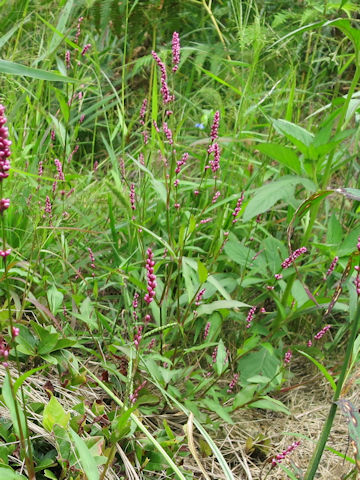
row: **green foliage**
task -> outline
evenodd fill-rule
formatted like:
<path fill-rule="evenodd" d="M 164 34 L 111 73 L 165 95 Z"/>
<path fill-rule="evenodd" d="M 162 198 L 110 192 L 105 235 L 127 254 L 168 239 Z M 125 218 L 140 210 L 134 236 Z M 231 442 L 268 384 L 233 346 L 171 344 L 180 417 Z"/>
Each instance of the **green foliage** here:
<path fill-rule="evenodd" d="M 104 479 L 125 467 L 126 475 L 165 475 L 170 478 L 193 478 L 183 466 L 183 456 L 197 456 L 193 440 L 189 451 L 183 431 L 162 417 L 169 407 L 186 415 L 201 434 L 201 451 L 214 457 L 227 480 L 235 477 L 217 445 L 223 423 L 234 424 L 241 409 L 264 409 L 287 415 L 292 412 L 280 393 L 293 374 L 284 360 L 285 351 L 302 355 L 319 369 L 336 394 L 341 382 L 333 372 L 332 351 L 342 356 L 356 312 L 358 272 L 352 268 L 358 261 L 358 203 L 360 199 L 356 146 L 359 141 L 359 100 L 355 91 L 359 80 L 359 31 L 353 21 L 354 3 L 309 1 L 305 6 L 282 1 L 102 1 L 23 2 L 13 0 L 0 21 L 2 103 L 6 105 L 12 154 L 10 176 L 1 183 L 1 197 L 11 198 L 10 208 L 0 214 L 2 247 L 13 251 L 1 264 L 0 359 L 4 366 L 2 398 L 9 415 L 0 425 L 0 478 L 21 478 L 18 457 L 25 462 L 28 478 Z M 182 55 L 177 72 L 172 71 L 171 35 L 179 28 Z M 45 367 L 48 380 L 43 388 L 50 400 L 32 400 L 30 391 L 39 387 L 33 380 Z M 354 338 L 343 379 L 348 378 L 358 362 L 360 340 Z M 164 103 L 164 76 L 150 53 L 155 49 L 165 66 L 171 101 Z M 314 337 L 327 320 L 333 327 L 324 341 Z M 99 402 L 87 403 L 87 392 L 98 387 Z M 214 138 L 214 112 L 220 115 L 218 138 Z M 31 438 L 34 423 L 45 435 Z M 216 144 L 220 151 L 220 169 L 215 167 Z M 308 250 L 290 263 L 300 246 Z M 143 99 L 147 99 L 147 110 L 139 117 Z M 20 444 L 18 456 L 13 456 L 16 439 Z M 68 398 L 77 398 L 77 404 L 66 404 Z M 147 423 L 148 415 L 160 420 Z M 270 448 L 261 437 L 265 453 Z M 288 269 L 281 265 L 290 256 Z"/>

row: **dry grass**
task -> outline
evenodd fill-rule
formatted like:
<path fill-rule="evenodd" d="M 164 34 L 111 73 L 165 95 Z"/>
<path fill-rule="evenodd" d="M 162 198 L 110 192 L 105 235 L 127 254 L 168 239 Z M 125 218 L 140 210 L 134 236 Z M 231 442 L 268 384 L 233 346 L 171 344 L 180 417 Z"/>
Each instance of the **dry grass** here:
<path fill-rule="evenodd" d="M 303 436 L 308 439 L 300 438 L 302 444 L 282 463 L 288 468 L 292 460 L 304 473 L 324 423 L 331 402 L 332 392 L 329 386 L 312 367 L 299 362 L 292 365 L 293 376 L 291 385 L 278 398 L 285 403 L 292 413 L 292 416 L 256 409 L 245 409 L 238 411 L 233 416 L 235 425 L 224 425 L 217 433 L 217 444 L 231 468 L 236 480 L 258 480 L 266 478 L 270 480 L 284 480 L 288 478 L 279 466 L 270 471 L 269 459 L 286 448 L 289 444 Z M 58 399 L 66 410 L 70 411 L 80 401 L 86 399 L 88 404 L 105 395 L 101 389 L 83 386 L 75 392 L 62 387 L 55 376 L 51 380 Z M 318 479 L 329 480 L 339 480 L 353 469 L 354 465 L 325 450 L 318 472 Z M 328 445 L 344 454 L 352 455 L 352 450 L 349 446 L 346 421 L 338 410 Z M 184 427 L 188 420 L 184 413 L 173 413 L 143 418 L 151 431 L 166 418 L 171 428 L 178 434 L 184 434 Z M 48 399 L 44 386 L 49 377 L 37 374 L 26 382 L 26 394 L 30 401 L 47 403 Z M 201 457 L 199 446 L 200 437 L 194 427 L 194 438 L 199 458 L 206 471 L 209 478 L 219 480 L 225 477 L 214 457 Z M 124 464 L 127 478 L 132 480 L 152 478 L 166 479 L 165 473 L 140 473 L 137 465 L 133 466 L 119 446 L 118 452 Z M 54 439 L 41 425 L 41 415 L 30 414 L 30 428 L 33 434 L 47 439 L 50 444 L 54 444 Z M 198 465 L 190 454 L 184 461 L 184 468 L 194 473 L 194 479 L 204 478 Z M 263 436 L 261 442 L 264 452 L 256 446 L 251 453 L 246 445 L 249 439 L 255 440 L 259 435 Z M 346 395 L 355 405 L 359 404 L 358 393 L 354 390 Z M 110 480 L 115 480 L 119 478 L 114 471 L 110 469 L 106 478 Z M 7 417 L 9 412 L 6 407 L 0 404 L 0 414 Z M 5 370 L 0 366 L 0 381 L 4 380 Z M 90 419 L 95 417 L 91 410 L 86 408 Z M 297 379 L 301 384 L 296 385 Z M 304 374 L 305 367 L 308 371 Z"/>

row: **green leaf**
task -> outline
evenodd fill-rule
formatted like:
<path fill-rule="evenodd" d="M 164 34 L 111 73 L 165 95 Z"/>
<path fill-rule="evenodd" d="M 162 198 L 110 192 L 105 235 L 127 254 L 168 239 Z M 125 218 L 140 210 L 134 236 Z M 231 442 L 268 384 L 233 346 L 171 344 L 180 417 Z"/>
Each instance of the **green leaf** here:
<path fill-rule="evenodd" d="M 100 476 L 98 470 L 97 465 L 92 454 L 91 453 L 84 440 L 74 431 L 70 428 L 69 434 L 74 443 L 78 453 L 81 465 L 86 475 L 88 480 L 99 480 Z"/>
<path fill-rule="evenodd" d="M 341 225 L 336 216 L 333 212 L 332 214 L 329 221 L 327 226 L 326 239 L 326 243 L 329 245 L 337 245 L 341 242 L 342 236 L 343 234 Z"/>
<path fill-rule="evenodd" d="M 324 366 L 315 359 L 308 354 L 300 350 L 296 350 L 308 359 L 317 366 L 317 367 L 327 380 L 334 391 L 335 393 L 336 389 L 336 384 L 332 376 Z"/>
<path fill-rule="evenodd" d="M 291 148 L 274 143 L 263 143 L 256 146 L 256 149 L 285 166 L 297 174 L 301 174 L 301 165 L 297 155 Z"/>
<path fill-rule="evenodd" d="M 206 282 L 208 276 L 208 272 L 204 264 L 199 260 L 198 259 L 197 266 L 198 267 L 197 269 L 198 277 L 200 284 L 205 283 L 205 280 Z"/>
<path fill-rule="evenodd" d="M 241 407 L 246 404 L 251 402 L 256 391 L 258 387 L 257 385 L 251 384 L 246 386 L 238 393 L 235 396 L 232 408 L 235 409 Z"/>
<path fill-rule="evenodd" d="M 265 185 L 255 190 L 254 196 L 252 197 L 247 206 L 243 216 L 244 221 L 247 221 L 256 216 L 270 209 L 277 202 L 282 199 L 289 203 L 289 198 L 293 197 L 295 188 L 297 184 L 303 185 L 308 190 L 313 191 L 317 190 L 313 182 L 306 178 L 291 176 L 286 176 L 281 179 Z"/>
<path fill-rule="evenodd" d="M 12 394 L 9 373 L 7 370 L 3 384 L 2 389 L 2 394 L 4 401 L 6 405 L 9 410 L 14 429 L 17 436 L 20 438 L 20 426 L 24 436 L 25 435 L 26 429 L 25 415 L 24 414 L 23 408 L 17 398 L 16 400 L 15 400 Z M 19 415 L 20 425 L 19 427 L 18 419 L 17 414 L 17 410 Z M 15 406 L 15 401 L 18 403 Z"/>
<path fill-rule="evenodd" d="M 272 398 L 268 396 L 263 396 L 258 400 L 254 402 L 252 402 L 249 406 L 252 408 L 258 408 L 270 410 L 284 413 L 288 415 L 292 414 L 291 413 L 285 405 L 280 401 Z"/>
<path fill-rule="evenodd" d="M 0 476 L 1 480 L 26 480 L 26 477 L 15 472 L 9 467 L 4 466 L 0 466 Z"/>
<path fill-rule="evenodd" d="M 239 301 L 235 300 L 219 300 L 207 304 L 203 304 L 198 307 L 197 309 L 198 315 L 208 315 L 216 311 L 223 309 L 229 309 L 245 307 L 249 307 L 249 305 Z"/>
<path fill-rule="evenodd" d="M 41 365 L 41 366 L 34 368 L 28 371 L 23 373 L 20 377 L 19 376 L 15 382 L 14 381 L 13 387 L 15 394 L 20 386 L 21 386 L 26 379 L 35 373 L 47 367 L 47 365 Z"/>
<path fill-rule="evenodd" d="M 218 402 L 206 397 L 206 398 L 202 399 L 202 403 L 210 410 L 214 412 L 226 422 L 230 424 L 234 424 L 234 423 L 231 417 L 224 407 Z"/>
<path fill-rule="evenodd" d="M 97 320 L 95 314 L 94 308 L 91 301 L 89 297 L 86 297 L 84 301 L 81 303 L 80 308 L 80 314 L 77 314 L 73 313 L 73 315 L 77 318 L 81 320 L 88 325 L 91 329 L 95 329 L 98 327 Z"/>
<path fill-rule="evenodd" d="M 307 153 L 307 148 L 305 147 L 310 147 L 314 140 L 314 135 L 302 127 L 283 119 L 273 119 L 272 123 L 274 127 L 277 132 L 283 135 L 287 138 L 304 153 Z"/>
<path fill-rule="evenodd" d="M 227 364 L 226 360 L 227 354 L 225 346 L 221 338 L 218 345 L 218 347 L 217 354 L 215 363 L 214 368 L 217 374 L 217 375 L 221 375 L 226 368 L 227 368 Z"/>
<path fill-rule="evenodd" d="M 0 59 L 0 73 L 10 74 L 10 75 L 30 77 L 36 79 L 52 82 L 78 83 L 81 80 L 74 79 L 66 76 L 66 77 L 56 73 L 30 67 L 24 65 L 9 61 Z"/>
<path fill-rule="evenodd" d="M 42 423 L 45 429 L 50 432 L 52 431 L 55 424 L 65 428 L 68 424 L 70 419 L 70 413 L 66 413 L 65 411 L 57 399 L 53 395 L 50 400 L 44 409 L 43 414 L 43 419 Z"/>
<path fill-rule="evenodd" d="M 47 294 L 47 296 L 49 304 L 50 309 L 53 314 L 56 314 L 59 308 L 62 304 L 64 296 L 56 287 L 57 286 L 53 285 L 48 289 Z"/>
<path fill-rule="evenodd" d="M 237 371 L 240 372 L 240 384 L 245 385 L 249 383 L 248 379 L 253 377 L 256 375 L 261 375 L 273 379 L 269 387 L 270 388 L 274 387 L 281 382 L 281 375 L 276 375 L 279 369 L 281 363 L 277 356 L 266 348 L 263 345 L 260 350 L 248 353 L 238 360 Z"/>

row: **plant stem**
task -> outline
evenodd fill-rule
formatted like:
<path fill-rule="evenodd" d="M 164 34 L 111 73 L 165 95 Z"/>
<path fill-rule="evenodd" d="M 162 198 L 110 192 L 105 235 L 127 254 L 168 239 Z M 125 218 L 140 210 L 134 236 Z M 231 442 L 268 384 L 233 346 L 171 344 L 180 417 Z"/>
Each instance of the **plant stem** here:
<path fill-rule="evenodd" d="M 337 384 L 337 386 L 328 415 L 318 442 L 305 475 L 304 480 L 313 480 L 315 475 L 332 426 L 334 419 L 337 407 L 336 401 L 339 399 L 341 393 L 350 359 L 358 330 L 360 321 L 360 306 L 359 304 L 354 318 L 352 328 L 346 350 L 342 368 Z"/>

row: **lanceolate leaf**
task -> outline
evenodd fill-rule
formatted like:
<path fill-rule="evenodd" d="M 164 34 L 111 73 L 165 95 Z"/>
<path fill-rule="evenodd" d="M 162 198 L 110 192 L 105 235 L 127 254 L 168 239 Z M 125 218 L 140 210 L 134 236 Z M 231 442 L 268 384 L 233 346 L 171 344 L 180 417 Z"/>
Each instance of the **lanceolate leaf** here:
<path fill-rule="evenodd" d="M 58 82 L 75 83 L 79 82 L 79 80 L 61 75 L 57 73 L 51 72 L 26 66 L 21 64 L 1 59 L 0 62 L 0 73 L 8 74 L 17 76 L 21 76 L 30 77 L 36 79 L 43 80 L 51 82 Z"/>

